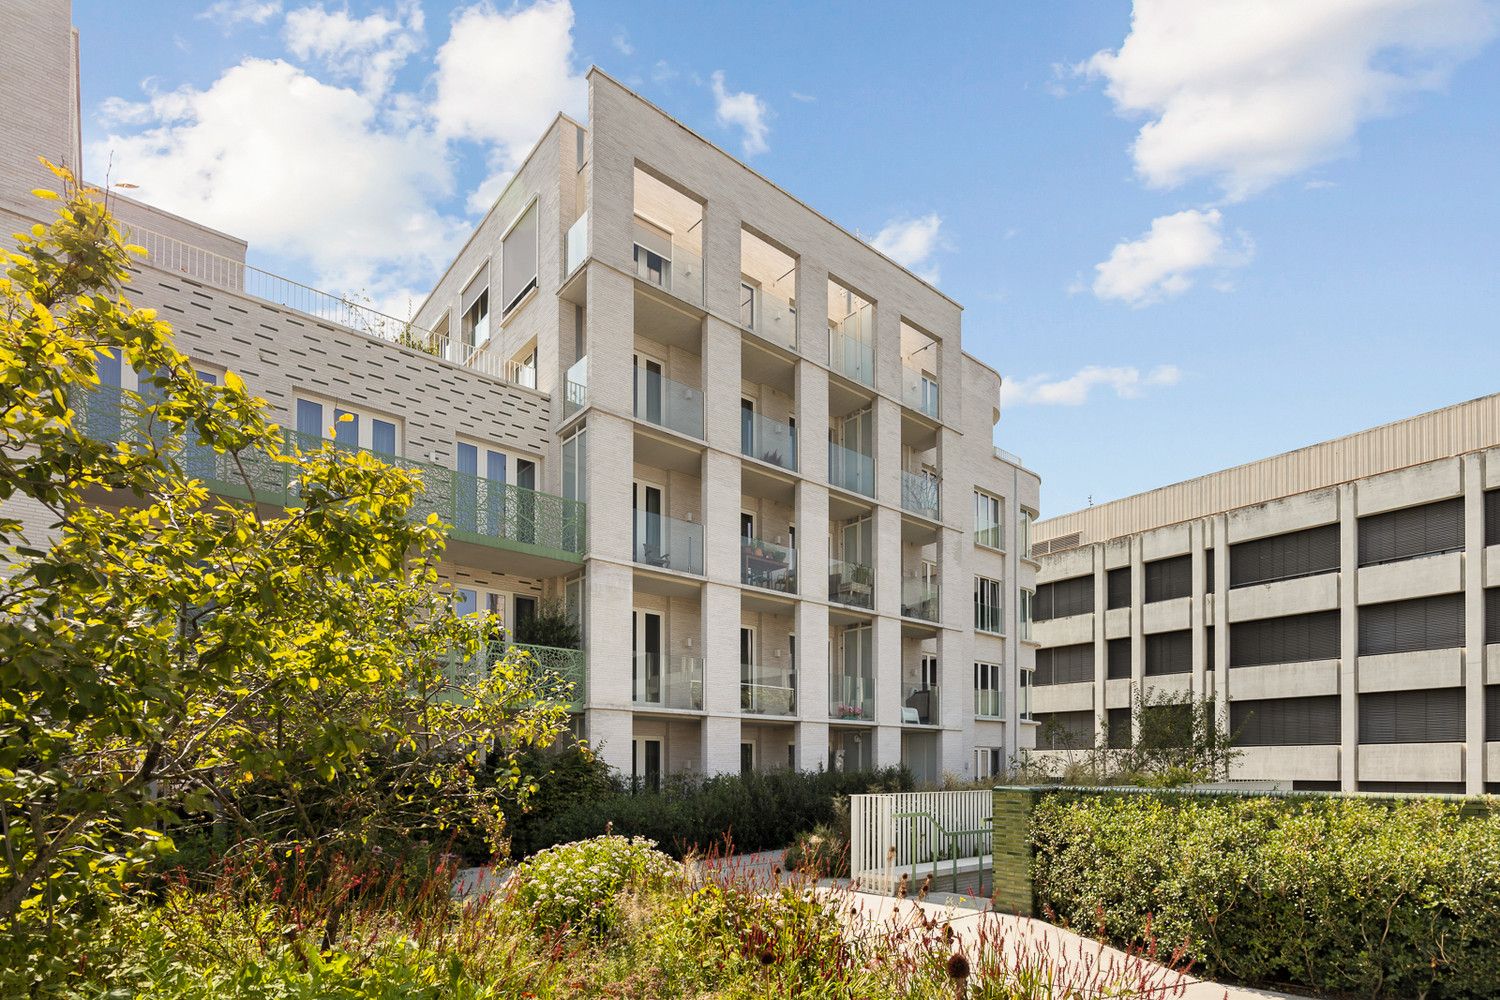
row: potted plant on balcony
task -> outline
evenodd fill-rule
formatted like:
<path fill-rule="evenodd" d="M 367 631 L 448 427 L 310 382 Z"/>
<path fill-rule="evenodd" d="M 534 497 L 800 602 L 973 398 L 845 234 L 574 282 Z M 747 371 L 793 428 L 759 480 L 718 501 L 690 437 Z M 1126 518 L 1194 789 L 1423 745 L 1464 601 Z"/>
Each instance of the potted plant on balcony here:
<path fill-rule="evenodd" d="M 836 707 L 835 712 L 836 717 L 840 719 L 858 719 L 863 718 L 863 706 L 841 703 Z"/>

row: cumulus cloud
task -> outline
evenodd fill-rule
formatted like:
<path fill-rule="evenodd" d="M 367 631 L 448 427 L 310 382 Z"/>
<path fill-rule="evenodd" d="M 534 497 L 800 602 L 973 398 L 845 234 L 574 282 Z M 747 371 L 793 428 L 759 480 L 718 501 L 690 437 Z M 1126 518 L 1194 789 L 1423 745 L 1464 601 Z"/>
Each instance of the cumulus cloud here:
<path fill-rule="evenodd" d="M 742 149 L 748 157 L 769 151 L 768 141 L 770 109 L 763 99 L 749 91 L 729 92 L 725 87 L 723 71 L 715 71 L 711 77 L 711 86 L 715 101 L 716 120 L 721 127 L 742 129 Z"/>
<path fill-rule="evenodd" d="M 200 19 L 213 21 L 226 31 L 245 23 L 263 25 L 281 13 L 282 5 L 281 0 L 217 0 L 197 15 Z"/>
<path fill-rule="evenodd" d="M 1205 210 L 1189 209 L 1154 219 L 1149 230 L 1137 239 L 1117 243 L 1107 260 L 1095 266 L 1096 276 L 1091 289 L 1099 299 L 1123 301 L 1133 306 L 1142 306 L 1181 294 L 1192 286 L 1196 273 L 1205 269 L 1224 270 L 1247 263 L 1254 250 L 1250 240 L 1241 234 L 1234 243 L 1224 235 L 1222 214 L 1218 209 Z"/>
<path fill-rule="evenodd" d="M 330 11 L 321 4 L 288 12 L 283 27 L 283 38 L 289 50 L 300 59 L 318 62 L 339 78 L 358 80 L 364 92 L 379 96 L 389 89 L 395 74 L 408 58 L 422 48 L 424 18 L 420 5 L 414 0 L 403 0 L 392 15 L 381 11 L 362 18 L 352 17 L 347 10 Z"/>
<path fill-rule="evenodd" d="M 1397 111 L 1405 96 L 1443 86 L 1454 67 L 1477 52 L 1496 33 L 1497 10 L 1481 0 L 1347 0 L 1301 3 L 1290 0 L 1136 0 L 1130 32 L 1119 50 L 1098 52 L 1079 69 L 1106 82 L 1106 91 L 1122 114 L 1145 118 L 1132 148 L 1136 169 L 1148 186 L 1170 188 L 1199 177 L 1214 180 L 1230 200 L 1240 200 L 1347 150 L 1361 122 Z"/>
<path fill-rule="evenodd" d="M 1181 378 L 1181 370 L 1175 365 L 1161 365 L 1144 374 L 1136 367 L 1109 367 L 1090 365 L 1065 378 L 1057 378 L 1044 374 L 1017 380 L 1006 379 L 1002 383 L 1002 405 L 1058 405 L 1077 406 L 1086 403 L 1094 389 L 1101 388 L 1113 391 L 1119 399 L 1140 398 L 1147 388 L 1177 385 Z"/>
<path fill-rule="evenodd" d="M 932 258 L 940 247 L 941 217 L 936 212 L 912 218 L 901 218 L 890 221 L 871 239 L 871 245 L 895 261 L 932 283 L 938 280 L 939 270 Z"/>

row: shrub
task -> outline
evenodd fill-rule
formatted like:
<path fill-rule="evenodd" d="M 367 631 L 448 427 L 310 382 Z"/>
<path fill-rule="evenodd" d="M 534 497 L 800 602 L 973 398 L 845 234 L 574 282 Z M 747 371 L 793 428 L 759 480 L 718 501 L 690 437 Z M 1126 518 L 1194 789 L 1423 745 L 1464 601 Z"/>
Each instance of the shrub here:
<path fill-rule="evenodd" d="M 846 832 L 838 826 L 831 824 L 820 824 L 811 831 L 798 835 L 786 852 L 784 863 L 788 870 L 805 873 L 815 878 L 848 877 L 850 872 L 849 861 L 849 844 Z"/>
<path fill-rule="evenodd" d="M 589 935 L 607 932 L 618 922 L 620 897 L 627 888 L 645 891 L 660 889 L 677 866 L 668 856 L 655 849 L 655 842 L 639 838 L 629 839 L 619 836 L 605 836 L 557 846 L 539 852 L 515 869 L 514 893 L 505 901 L 508 906 L 517 907 L 531 927 L 540 930 L 572 929 Z"/>
<path fill-rule="evenodd" d="M 1464 817 L 1455 802 L 1324 797 L 1282 799 L 1064 793 L 1043 798 L 1032 817 L 1037 899 L 1063 921 L 1128 945 L 1156 938 L 1164 948 L 1182 947 L 1208 977 L 1267 984 L 1290 983 L 1324 992 L 1349 992 L 1371 997 L 1492 997 L 1500 966 L 1500 815 Z"/>

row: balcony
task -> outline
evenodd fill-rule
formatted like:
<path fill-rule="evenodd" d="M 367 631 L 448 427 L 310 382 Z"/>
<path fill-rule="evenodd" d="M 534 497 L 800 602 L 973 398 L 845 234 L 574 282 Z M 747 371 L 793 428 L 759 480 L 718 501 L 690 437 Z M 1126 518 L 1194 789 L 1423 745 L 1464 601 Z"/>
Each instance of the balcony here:
<path fill-rule="evenodd" d="M 829 559 L 829 601 L 865 609 L 873 609 L 873 568 L 866 564 Z"/>
<path fill-rule="evenodd" d="M 869 342 L 857 339 L 831 324 L 829 330 L 829 345 L 830 367 L 839 374 L 867 386 L 874 386 L 874 350 Z"/>
<path fill-rule="evenodd" d="M 588 390 L 589 358 L 585 355 L 572 365 L 566 374 L 563 404 L 563 417 L 566 419 L 586 406 L 588 402 Z"/>
<path fill-rule="evenodd" d="M 795 427 L 750 411 L 742 411 L 742 455 L 791 471 L 797 470 L 797 446 Z"/>
<path fill-rule="evenodd" d="M 779 347 L 795 350 L 797 345 L 796 310 L 789 302 L 760 288 L 744 285 L 741 294 L 741 325 L 759 337 Z"/>
<path fill-rule="evenodd" d="M 741 701 L 741 712 L 749 714 L 784 716 L 796 715 L 796 695 L 794 680 L 789 671 L 752 664 L 742 664 Z"/>
<path fill-rule="evenodd" d="M 940 520 L 940 479 L 930 474 L 901 471 L 901 503 L 904 510 L 932 520 Z"/>
<path fill-rule="evenodd" d="M 831 719 L 842 721 L 867 721 L 873 723 L 875 718 L 875 688 L 873 676 L 869 674 L 851 674 L 846 671 L 836 669 L 830 672 L 829 686 L 830 698 L 829 711 Z"/>
<path fill-rule="evenodd" d="M 902 579 L 902 591 L 901 612 L 904 617 L 922 620 L 935 623 L 939 621 L 940 597 L 940 588 L 937 582 L 921 578 L 908 577 Z"/>
<path fill-rule="evenodd" d="M 634 368 L 634 414 L 636 418 L 699 439 L 704 437 L 703 397 L 701 392 L 648 369 Z"/>
<path fill-rule="evenodd" d="M 935 684 L 925 688 L 914 690 L 907 696 L 902 707 L 902 725 L 916 725 L 931 726 L 939 724 L 939 692 Z"/>
<path fill-rule="evenodd" d="M 566 699 L 575 711 L 580 709 L 587 700 L 587 656 L 582 650 L 501 642 L 490 643 L 486 653 L 486 664 L 493 664 L 513 651 L 521 655 L 525 661 L 534 665 L 534 669 L 541 678 L 541 685 L 546 696 Z"/>
<path fill-rule="evenodd" d="M 743 584 L 791 594 L 797 593 L 796 567 L 796 554 L 794 550 L 758 539 L 742 539 L 741 576 Z"/>
<path fill-rule="evenodd" d="M 902 374 L 902 396 L 904 404 L 910 408 L 935 419 L 939 417 L 939 385 L 921 371 L 903 365 Z"/>
<path fill-rule="evenodd" d="M 634 224 L 634 258 L 637 278 L 657 286 L 695 306 L 702 307 L 704 302 L 702 258 L 695 249 L 690 249 L 677 240 L 664 237 L 637 219 Z"/>
<path fill-rule="evenodd" d="M 704 573 L 704 537 L 702 524 L 677 519 L 666 515 L 637 510 L 634 517 L 633 558 L 638 564 L 699 575 Z"/>
<path fill-rule="evenodd" d="M 565 278 L 572 275 L 582 264 L 589 254 L 589 214 L 586 210 L 567 231 L 565 245 L 565 259 L 566 263 Z"/>
<path fill-rule="evenodd" d="M 638 653 L 633 656 L 632 696 L 635 707 L 701 711 L 703 705 L 703 662 L 701 658 L 686 656 L 670 656 L 658 653 Z"/>
<path fill-rule="evenodd" d="M 875 496 L 875 463 L 874 458 L 829 441 L 828 448 L 829 471 L 828 476 L 830 484 L 841 489 L 871 497 Z"/>

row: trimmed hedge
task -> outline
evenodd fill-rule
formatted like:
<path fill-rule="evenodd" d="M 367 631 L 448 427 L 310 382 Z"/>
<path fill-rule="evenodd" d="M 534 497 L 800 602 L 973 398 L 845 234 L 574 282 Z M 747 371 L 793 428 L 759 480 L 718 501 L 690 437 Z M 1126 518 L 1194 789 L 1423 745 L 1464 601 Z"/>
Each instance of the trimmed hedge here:
<path fill-rule="evenodd" d="M 1121 795 L 1064 793 L 1043 797 L 1032 818 L 1036 900 L 1061 921 L 1120 944 L 1142 944 L 1153 935 L 1162 950 L 1183 947 L 1206 977 L 1266 985 L 1284 984 L 1369 997 L 1492 998 L 1500 989 L 1500 814 L 1461 816 L 1457 802 L 1428 799 L 1389 800 L 1345 797 L 1241 798 L 1154 794 Z"/>

